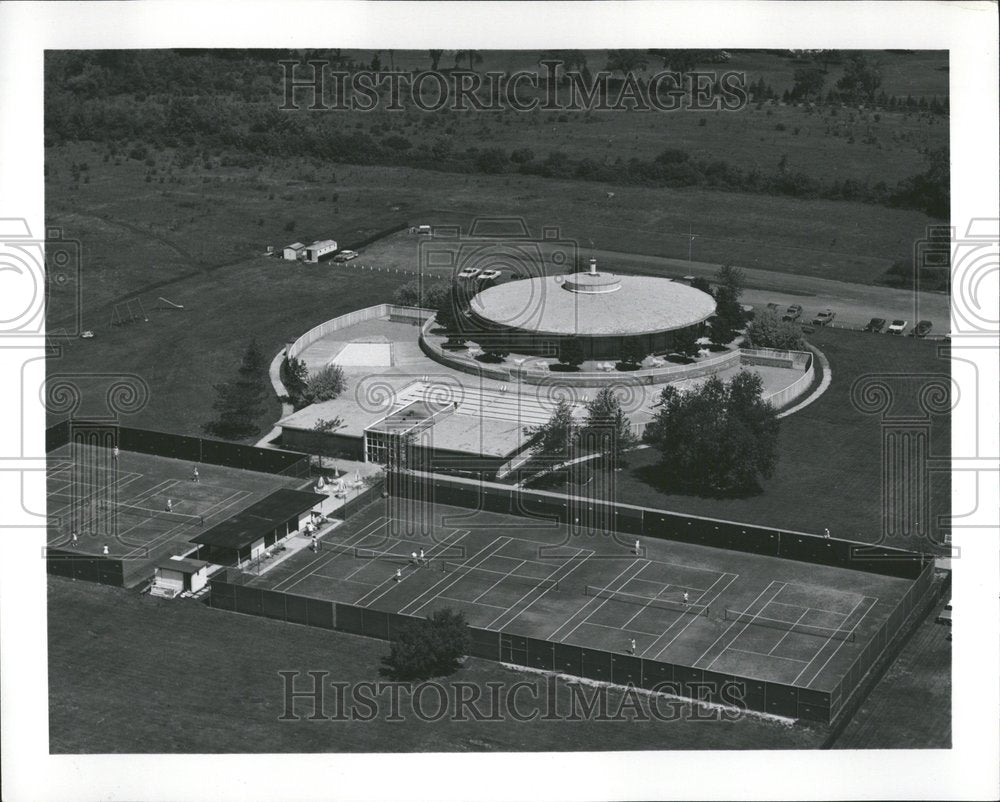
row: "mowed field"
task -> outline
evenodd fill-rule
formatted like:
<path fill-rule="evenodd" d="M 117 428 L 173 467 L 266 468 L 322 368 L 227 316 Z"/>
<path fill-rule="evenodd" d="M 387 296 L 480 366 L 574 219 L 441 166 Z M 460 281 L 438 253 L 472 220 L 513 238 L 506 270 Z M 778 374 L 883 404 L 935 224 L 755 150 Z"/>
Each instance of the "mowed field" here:
<path fill-rule="evenodd" d="M 402 721 L 386 721 L 388 706 L 370 721 L 350 720 L 351 710 L 370 715 L 361 705 L 339 710 L 349 720 L 307 720 L 313 709 L 300 704 L 294 711 L 300 720 L 284 721 L 284 686 L 280 671 L 300 672 L 299 680 L 308 681 L 307 671 L 329 671 L 328 682 L 375 682 L 388 644 L 370 639 L 213 610 L 197 602 L 171 602 L 83 582 L 50 578 L 48 585 L 49 732 L 51 753 L 405 752 L 536 751 L 564 750 L 763 749 L 814 749 L 824 741 L 825 729 L 748 715 L 725 721 L 708 709 L 663 699 L 656 709 L 673 720 L 657 720 L 644 697 L 617 718 L 624 691 L 609 689 L 606 720 L 583 717 L 577 701 L 577 721 L 567 720 L 574 691 L 565 679 L 547 687 L 544 677 L 473 659 L 445 682 L 445 699 L 455 699 L 460 691 L 451 683 L 497 684 L 501 701 L 517 682 L 529 684 L 518 692 L 518 713 L 545 712 L 548 702 L 562 720 L 517 721 L 504 708 L 490 720 L 477 720 L 467 707 L 465 721 L 450 720 L 451 701 L 440 721 L 422 721 L 409 704 L 410 693 L 400 692 Z M 430 718 L 438 714 L 437 691 L 428 691 L 420 708 Z M 332 689 L 321 711 L 329 717 L 339 713 Z M 489 715 L 486 691 L 478 709 Z M 385 776 L 398 785 L 400 779 L 389 772 Z M 593 690 L 577 685 L 576 692 Z"/>
<path fill-rule="evenodd" d="M 786 169 L 829 182 L 846 179 L 893 184 L 924 169 L 924 151 L 948 145 L 948 117 L 926 113 L 839 106 L 810 108 L 805 105 L 751 104 L 736 110 L 621 111 L 569 109 L 569 89 L 561 87 L 558 109 L 524 112 L 502 111 L 430 115 L 405 102 L 403 111 L 386 111 L 383 106 L 364 114 L 329 112 L 330 128 L 365 128 L 378 139 L 387 134 L 405 137 L 414 148 L 428 147 L 446 137 L 456 153 L 465 145 L 513 150 L 528 149 L 539 159 L 559 150 L 571 157 L 606 164 L 651 159 L 669 147 L 686 151 L 693 159 L 724 160 L 739 168 L 775 172 L 784 156 Z M 871 55 L 882 64 L 882 88 L 890 96 L 947 100 L 949 93 L 948 55 L 943 50 L 906 54 L 880 52 Z M 720 76 L 729 72 L 742 73 L 748 86 L 763 78 L 779 96 L 794 85 L 794 71 L 812 62 L 768 53 L 735 51 L 728 63 L 698 63 L 696 71 Z M 511 73 L 521 70 L 540 73 L 543 97 L 545 75 L 538 63 L 540 53 L 529 51 L 480 51 L 482 60 L 475 70 Z M 395 68 L 416 71 L 430 68 L 426 51 L 394 53 Z M 646 55 L 646 65 L 635 70 L 640 87 L 664 67 L 660 58 Z M 828 63 L 822 93 L 834 88 L 843 73 L 843 64 Z M 604 51 L 587 51 L 587 64 L 591 74 L 603 70 L 608 58 Z M 367 64 L 376 56 L 374 51 L 347 51 L 345 58 Z M 523 83 L 517 93 L 522 99 L 537 95 Z M 443 58 L 440 67 L 451 69 L 455 63 L 450 54 Z M 312 101 L 308 92 L 295 99 L 304 107 Z M 617 99 L 617 84 L 612 84 L 610 106 Z M 379 55 L 382 65 L 390 64 L 384 51 Z M 468 70 L 467 58 L 457 66 Z"/>
<path fill-rule="evenodd" d="M 778 467 L 759 495 L 740 498 L 710 498 L 667 492 L 657 483 L 657 452 L 651 448 L 635 452 L 628 468 L 618 475 L 617 496 L 625 502 L 717 518 L 783 527 L 813 533 L 829 528 L 833 536 L 920 550 L 941 551 L 942 532 L 936 519 L 950 514 L 950 475 L 946 472 L 932 472 L 927 487 L 931 538 L 889 537 L 883 541 L 883 422 L 879 414 L 864 414 L 851 401 L 852 385 L 866 377 L 883 382 L 893 395 L 892 414 L 922 416 L 916 400 L 926 380 L 949 373 L 948 357 L 939 353 L 941 343 L 832 329 L 819 329 L 808 337 L 828 357 L 832 368 L 832 384 L 815 403 L 781 420 Z M 933 458 L 950 455 L 950 418 L 947 414 L 930 416 L 929 453 Z M 902 485 L 892 484 L 896 492 L 903 491 Z M 895 527 L 901 522 L 889 519 Z"/>

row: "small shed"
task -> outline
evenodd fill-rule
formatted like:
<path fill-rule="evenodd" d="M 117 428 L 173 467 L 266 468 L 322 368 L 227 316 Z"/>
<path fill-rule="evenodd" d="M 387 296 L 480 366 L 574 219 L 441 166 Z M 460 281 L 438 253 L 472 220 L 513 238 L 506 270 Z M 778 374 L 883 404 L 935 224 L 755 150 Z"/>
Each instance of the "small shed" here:
<path fill-rule="evenodd" d="M 155 568 L 155 580 L 158 585 L 172 589 L 177 593 L 186 591 L 196 592 L 204 587 L 207 581 L 209 563 L 200 560 L 178 557 L 174 557 L 161 561 Z"/>
<path fill-rule="evenodd" d="M 330 239 L 317 241 L 305 247 L 304 256 L 305 261 L 315 263 L 326 257 L 332 256 L 338 249 L 338 245 L 336 241 Z"/>
<path fill-rule="evenodd" d="M 302 255 L 306 246 L 302 243 L 296 242 L 283 247 L 283 257 L 285 260 L 294 261 L 299 259 Z"/>

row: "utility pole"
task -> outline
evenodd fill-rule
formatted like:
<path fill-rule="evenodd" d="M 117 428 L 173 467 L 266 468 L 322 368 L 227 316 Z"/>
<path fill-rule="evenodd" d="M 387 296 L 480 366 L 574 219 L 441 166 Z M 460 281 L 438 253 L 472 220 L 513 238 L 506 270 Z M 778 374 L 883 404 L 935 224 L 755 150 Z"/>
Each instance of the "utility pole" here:
<path fill-rule="evenodd" d="M 689 225 L 689 253 L 688 260 L 692 261 L 693 248 L 693 244 L 695 237 L 693 233 L 692 227 L 693 226 Z"/>

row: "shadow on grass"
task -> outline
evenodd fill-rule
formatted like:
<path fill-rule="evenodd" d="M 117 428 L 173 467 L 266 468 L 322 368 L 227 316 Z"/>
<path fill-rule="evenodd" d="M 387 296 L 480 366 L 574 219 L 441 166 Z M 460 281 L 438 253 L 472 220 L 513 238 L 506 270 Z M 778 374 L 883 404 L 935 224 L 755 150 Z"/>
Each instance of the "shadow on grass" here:
<path fill-rule="evenodd" d="M 764 490 L 757 482 L 752 487 L 735 489 L 710 489 L 698 487 L 693 487 L 676 477 L 672 477 L 664 471 L 659 463 L 638 466 L 630 471 L 631 475 L 659 493 L 719 499 L 746 499 L 761 495 Z"/>

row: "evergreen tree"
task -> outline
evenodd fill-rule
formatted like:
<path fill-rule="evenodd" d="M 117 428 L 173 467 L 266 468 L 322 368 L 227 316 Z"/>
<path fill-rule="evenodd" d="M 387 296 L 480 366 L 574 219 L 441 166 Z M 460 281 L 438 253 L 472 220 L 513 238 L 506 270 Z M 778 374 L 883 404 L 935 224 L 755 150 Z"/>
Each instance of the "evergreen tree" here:
<path fill-rule="evenodd" d="M 218 414 L 216 419 L 207 424 L 204 428 L 209 433 L 228 438 L 238 438 L 255 434 L 260 431 L 259 419 L 265 411 L 266 394 L 269 388 L 268 364 L 255 339 L 251 339 L 246 349 L 236 376 L 233 380 L 215 386 L 217 397 L 212 407 Z"/>
<path fill-rule="evenodd" d="M 532 454 L 538 457 L 543 457 L 555 460 L 564 460 L 569 458 L 575 442 L 578 430 L 577 424 L 573 416 L 573 409 L 566 400 L 559 400 L 550 418 L 546 423 L 535 426 L 525 427 L 524 431 L 527 436 L 535 439 L 531 446 Z"/>
<path fill-rule="evenodd" d="M 625 453 L 639 444 L 638 437 L 634 434 L 631 423 L 621 407 L 621 403 L 611 387 L 603 387 L 587 405 L 587 418 L 579 434 L 579 443 L 585 450 L 595 450 L 607 456 L 612 466 L 617 467 L 623 463 Z"/>

